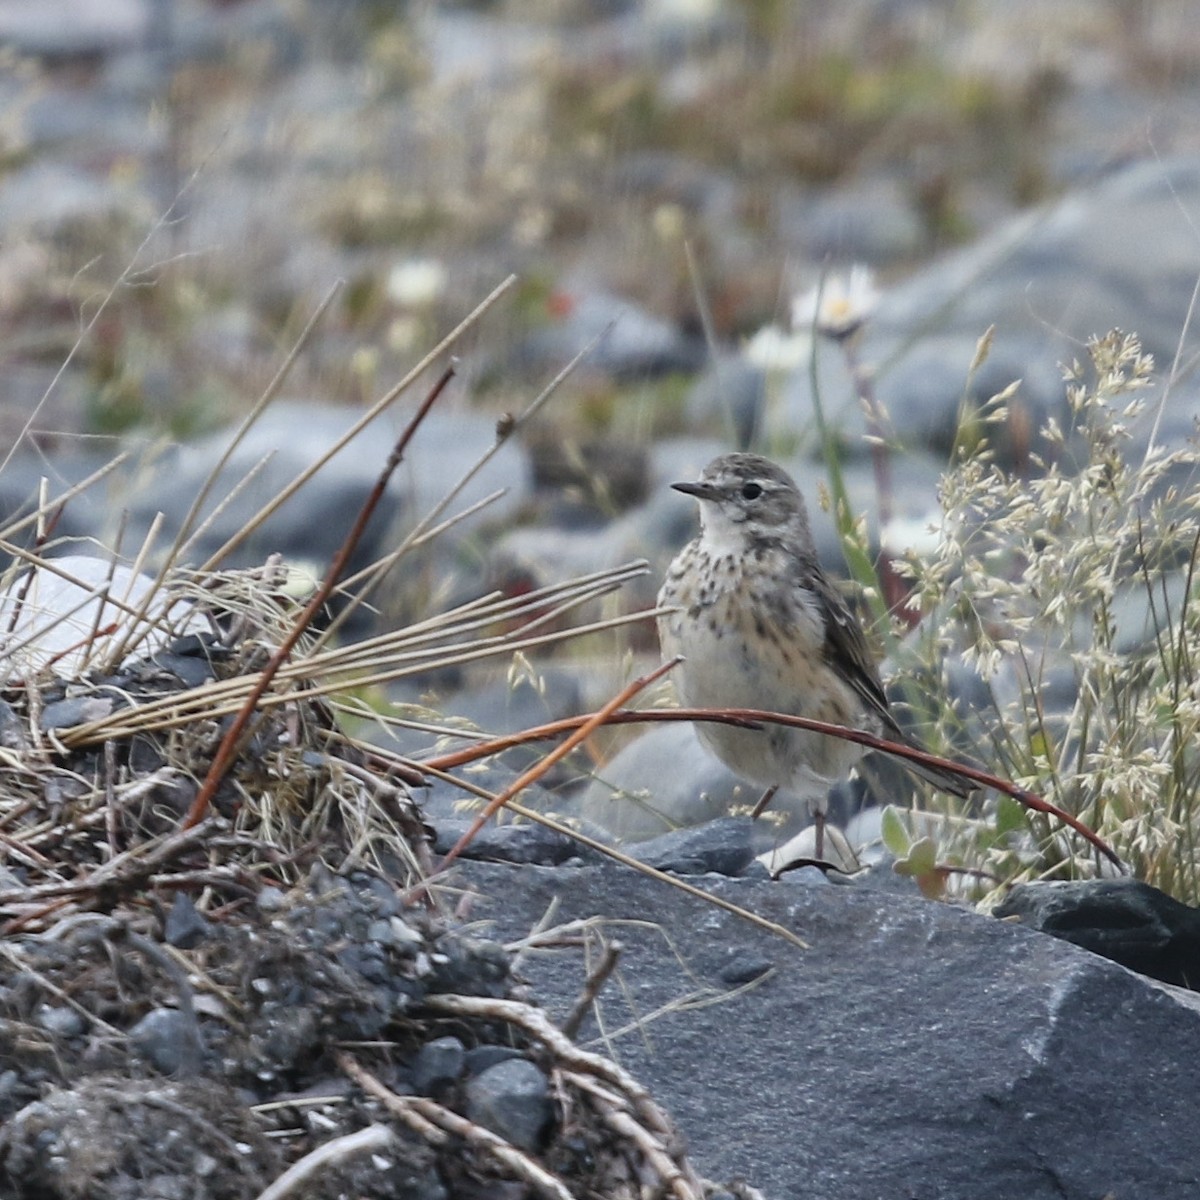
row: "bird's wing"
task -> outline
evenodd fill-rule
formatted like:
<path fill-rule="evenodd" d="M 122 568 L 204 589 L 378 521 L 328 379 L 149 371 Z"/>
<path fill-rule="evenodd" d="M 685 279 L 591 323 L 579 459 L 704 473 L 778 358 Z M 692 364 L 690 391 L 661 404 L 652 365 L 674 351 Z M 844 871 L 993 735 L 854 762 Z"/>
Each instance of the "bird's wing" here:
<path fill-rule="evenodd" d="M 891 711 L 883 685 L 861 626 L 838 589 L 819 569 L 812 570 L 809 585 L 816 596 L 825 620 L 825 654 L 862 699 L 868 710 L 879 716 L 885 736 L 916 748 L 923 748 L 900 727 Z M 948 771 L 904 760 L 903 765 L 935 786 L 954 795 L 966 797 L 978 788 L 976 784 Z"/>
<path fill-rule="evenodd" d="M 889 730 L 896 730 L 895 722 L 890 712 L 885 691 L 860 622 L 850 610 L 840 590 L 816 567 L 806 572 L 808 585 L 814 594 L 824 620 L 825 634 L 824 653 L 827 660 L 860 696 L 868 710 L 877 714 Z"/>

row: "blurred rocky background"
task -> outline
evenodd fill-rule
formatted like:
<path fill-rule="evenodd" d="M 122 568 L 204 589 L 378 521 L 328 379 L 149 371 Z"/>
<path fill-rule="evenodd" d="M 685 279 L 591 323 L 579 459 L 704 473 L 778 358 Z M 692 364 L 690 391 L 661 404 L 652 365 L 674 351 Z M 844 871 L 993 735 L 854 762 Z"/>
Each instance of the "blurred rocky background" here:
<path fill-rule="evenodd" d="M 383 552 L 492 444 L 499 415 L 520 410 L 579 350 L 600 339 L 540 417 L 488 465 L 461 503 L 506 494 L 401 573 L 377 598 L 385 623 L 496 587 L 513 592 L 644 554 L 656 569 L 626 603 L 649 604 L 661 565 L 691 533 L 692 505 L 665 487 L 738 442 L 787 461 L 813 504 L 824 475 L 813 422 L 813 381 L 840 432 L 851 500 L 869 514 L 876 500 L 861 411 L 841 356 L 791 325 L 792 296 L 852 262 L 872 267 L 881 294 L 859 346 L 905 455 L 893 464 L 893 550 L 927 524 L 959 409 L 1021 379 L 1001 448 L 1011 464 L 1027 466 L 1041 419 L 1062 407 L 1061 366 L 1112 325 L 1137 330 L 1173 381 L 1159 434 L 1188 435 L 1196 406 L 1190 308 L 1200 260 L 1200 35 L 1189 3 L 867 0 L 832 5 L 758 0 L 550 0 L 393 4 L 381 0 L 0 0 L 0 513 L 30 507 L 43 477 L 59 492 L 127 448 L 128 465 L 66 506 L 54 536 L 135 548 L 157 512 L 166 513 L 164 543 L 324 296 L 343 283 L 287 377 L 281 397 L 220 475 L 209 508 L 257 470 L 193 547 L 196 562 L 221 545 L 510 272 L 519 282 L 460 345 L 460 378 L 416 441 L 365 546 Z M 577 711 L 605 697 L 633 652 L 656 653 L 649 625 L 640 638 L 596 646 L 590 664 L 543 663 L 527 683 L 442 678 L 391 698 L 452 707 L 492 730 Z M 237 551 L 234 561 L 258 561 L 274 550 L 323 570 L 381 465 L 387 436 L 364 434 Z M 664 729 L 650 760 L 689 754 L 688 730 Z M 704 817 L 723 810 L 733 781 L 710 776 Z M 822 553 L 840 567 L 831 520 L 817 513 Z M 978 338 L 995 325 L 990 359 L 968 378 Z M 398 431 L 417 399 L 410 394 L 383 426 Z M 648 776 L 635 761 L 621 783 L 632 794 Z"/>

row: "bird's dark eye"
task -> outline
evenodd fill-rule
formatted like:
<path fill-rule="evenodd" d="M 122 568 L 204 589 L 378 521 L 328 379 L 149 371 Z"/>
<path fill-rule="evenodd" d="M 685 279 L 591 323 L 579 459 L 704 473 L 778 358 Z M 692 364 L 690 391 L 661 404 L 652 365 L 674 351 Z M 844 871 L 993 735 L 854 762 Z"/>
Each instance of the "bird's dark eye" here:
<path fill-rule="evenodd" d="M 763 489 L 757 482 L 748 482 L 743 485 L 741 492 L 742 498 L 748 501 L 753 501 L 761 496 Z"/>

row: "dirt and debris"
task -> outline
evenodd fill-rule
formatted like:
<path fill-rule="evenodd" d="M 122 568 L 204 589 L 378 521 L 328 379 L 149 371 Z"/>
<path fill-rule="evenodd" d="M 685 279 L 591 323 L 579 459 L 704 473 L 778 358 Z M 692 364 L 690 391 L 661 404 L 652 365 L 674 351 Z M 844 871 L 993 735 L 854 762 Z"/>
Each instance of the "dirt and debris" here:
<path fill-rule="evenodd" d="M 288 615 L 273 597 L 235 608 L 210 580 L 206 585 L 210 633 L 185 635 L 158 654 L 70 679 L 9 680 L 0 701 L 0 1194 L 13 1200 L 324 1200 L 342 1196 L 442 1200 L 511 1197 L 702 1197 L 712 1192 L 694 1173 L 667 1118 L 635 1081 L 609 1060 L 580 1050 L 529 1001 L 504 949 L 453 923 L 454 893 L 428 878 L 428 832 L 401 779 L 377 767 L 341 734 L 326 701 L 303 670 L 285 672 L 203 819 L 189 826 L 188 814 L 214 750 Z"/>

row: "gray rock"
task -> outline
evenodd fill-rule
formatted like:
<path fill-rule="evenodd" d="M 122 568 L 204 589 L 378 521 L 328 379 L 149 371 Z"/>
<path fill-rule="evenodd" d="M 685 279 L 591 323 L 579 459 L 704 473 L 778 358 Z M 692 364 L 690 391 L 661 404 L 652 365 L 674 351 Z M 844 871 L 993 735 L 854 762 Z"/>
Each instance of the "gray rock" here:
<path fill-rule="evenodd" d="M 997 917 L 1018 917 L 1026 926 L 1065 940 L 1164 982 L 1200 991 L 1200 910 L 1181 903 L 1158 889 L 1135 879 L 1036 882 L 1017 885 L 994 911 Z"/>
<path fill-rule="evenodd" d="M 39 717 L 39 727 L 46 731 L 70 727 L 106 717 L 118 706 L 119 702 L 116 696 L 109 694 L 101 695 L 87 694 L 63 699 L 46 705 Z"/>
<path fill-rule="evenodd" d="M 515 1146 L 531 1152 L 537 1150 L 553 1117 L 553 1108 L 547 1079 L 540 1069 L 527 1059 L 518 1058 L 504 1061 L 490 1067 L 468 1081 L 465 1089 L 467 1117 L 487 1128 Z"/>
<path fill-rule="evenodd" d="M 176 1009 L 156 1008 L 147 1013 L 130 1031 L 130 1038 L 139 1055 L 155 1070 L 168 1077 L 183 1078 L 194 1076 L 202 1065 L 204 1046 L 194 1014 L 188 1014 Z"/>
<path fill-rule="evenodd" d="M 169 944 L 180 949 L 192 949 L 208 935 L 212 925 L 196 908 L 190 896 L 182 890 L 176 892 L 173 902 L 164 923 L 164 940 Z"/>
<path fill-rule="evenodd" d="M 558 865 L 579 856 L 582 848 L 571 838 L 533 822 L 495 824 L 492 820 L 480 830 L 464 853 L 467 857 L 516 864 Z M 447 853 L 472 824 L 473 818 L 452 818 L 438 817 L 433 822 L 435 833 L 435 852 L 442 854 Z"/>
<path fill-rule="evenodd" d="M 700 1173 L 723 1179 L 738 1173 L 775 1200 L 860 1200 L 864 1197 L 908 1195 L 928 1200 L 1091 1200 L 1106 1194 L 1158 1200 L 1193 1200 L 1200 1187 L 1192 1063 L 1200 1052 L 1200 1012 L 1135 974 L 1056 940 L 948 905 L 842 887 L 803 889 L 741 879 L 705 879 L 706 890 L 789 928 L 810 943 L 805 951 L 738 918 L 615 866 L 539 870 L 463 864 L 456 877 L 481 891 L 472 915 L 497 921 L 497 937 L 517 937 L 535 922 L 553 896 L 561 900 L 558 919 L 652 917 L 670 935 L 623 925 L 622 975 L 634 988 L 601 993 L 606 1030 L 632 1019 L 635 1029 L 615 1041 L 614 1051 L 680 1125 Z M 562 1018 L 577 998 L 585 966 L 557 955 L 528 960 L 525 970 L 552 1019 Z M 703 1006 L 669 1006 L 707 981 L 719 994 L 733 990 L 721 977 L 733 946 L 771 962 L 775 974 L 737 996 Z M 645 1039 L 636 1018 L 656 1011 L 652 1041 Z"/>
<path fill-rule="evenodd" d="M 789 886 L 812 887 L 819 888 L 831 886 L 831 876 L 817 866 L 810 864 L 804 866 L 786 870 L 779 876 Z"/>
<path fill-rule="evenodd" d="M 188 553 L 189 560 L 202 560 L 247 526 L 256 513 L 317 460 L 347 431 L 360 414 L 350 409 L 291 401 L 272 405 L 241 442 L 219 475 L 200 518 L 201 523 L 220 504 L 222 510 Z M 225 560 L 230 565 L 257 563 L 276 551 L 322 572 L 349 532 L 404 423 L 403 417 L 384 417 L 360 433 Z M 427 417 L 377 511 L 353 561 L 361 566 L 395 545 L 495 443 L 494 420 L 470 412 L 435 410 Z M 226 451 L 232 432 L 226 431 L 176 450 L 154 464 L 149 481 L 130 498 L 130 543 L 137 544 L 159 510 L 166 515 L 165 539 L 177 533 L 192 503 Z M 528 469 L 519 446 L 509 441 L 451 504 L 454 512 L 499 490 L 506 489 L 504 499 L 436 542 L 446 557 L 438 574 L 445 574 L 452 560 L 451 551 L 487 521 L 501 520 L 516 510 L 528 487 Z"/>
<path fill-rule="evenodd" d="M 34 1020 L 38 1027 L 56 1037 L 69 1038 L 81 1036 L 88 1028 L 88 1021 L 75 1010 L 64 1005 L 50 1005 L 44 1004 L 39 1007 L 34 1015 Z"/>
<path fill-rule="evenodd" d="M 484 1044 L 472 1048 L 466 1055 L 465 1070 L 468 1075 L 477 1075 L 499 1063 L 522 1057 L 521 1051 L 511 1046 Z"/>
<path fill-rule="evenodd" d="M 665 320 L 618 296 L 596 289 L 581 287 L 561 290 L 554 298 L 556 320 L 531 334 L 517 352 L 518 363 L 527 368 L 561 367 L 594 340 L 599 339 L 585 361 L 585 369 L 601 372 L 618 380 L 697 370 L 707 355 L 702 342 L 686 336 Z"/>
<path fill-rule="evenodd" d="M 800 205 L 795 220 L 797 237 L 786 241 L 802 240 L 801 248 L 807 261 L 864 262 L 877 266 L 903 259 L 910 260 L 925 248 L 926 232 L 901 181 L 893 177 L 878 176 L 850 182 L 820 194 L 810 202 Z M 790 206 L 784 206 L 780 220 L 787 222 Z"/>
<path fill-rule="evenodd" d="M 709 362 L 691 386 L 686 402 L 686 415 L 691 426 L 723 431 L 734 430 L 734 449 L 750 449 L 758 434 L 766 398 L 767 378 L 763 370 L 740 356 L 727 355 Z"/>
<path fill-rule="evenodd" d="M 433 1040 L 424 1044 L 414 1057 L 411 1068 L 413 1089 L 420 1095 L 436 1097 L 455 1084 L 464 1072 L 466 1052 L 462 1042 L 457 1037 L 445 1036 Z"/>
<path fill-rule="evenodd" d="M 682 874 L 712 873 L 735 876 L 741 874 L 753 860 L 755 853 L 752 822 L 747 818 L 724 817 L 715 819 L 697 827 L 666 833 L 638 844 L 633 855 L 640 861 L 657 869 Z"/>
<path fill-rule="evenodd" d="M 134 186 L 94 175 L 72 165 L 47 159 L 30 163 L 8 177 L 0 201 L 0 226 L 9 237 L 19 228 L 25 237 L 31 234 L 54 235 L 77 223 L 97 226 L 111 218 L 145 219 L 149 217 L 149 206 Z"/>
<path fill-rule="evenodd" d="M 151 656 L 150 662 L 155 667 L 174 676 L 184 687 L 191 688 L 199 687 L 215 678 L 215 674 L 209 660 L 201 654 L 176 654 L 169 651 L 162 651 Z"/>
<path fill-rule="evenodd" d="M 27 726 L 25 721 L 7 701 L 0 701 L 0 747 L 23 754 L 28 752 Z"/>
<path fill-rule="evenodd" d="M 443 713 L 452 714 L 455 726 L 464 721 L 464 728 L 492 735 L 513 733 L 585 711 L 579 672 L 551 666 L 539 669 L 536 682 L 525 676 L 511 683 L 504 677 L 438 699 L 438 707 Z M 397 727 L 385 733 L 370 732 L 376 743 L 407 754 L 428 748 L 436 738 L 429 733 Z M 544 753 L 544 748 L 534 747 L 524 753 L 506 757 L 506 761 L 522 764 Z M 403 703 L 405 699 L 402 683 L 395 697 Z"/>
<path fill-rule="evenodd" d="M 882 366 L 877 382 L 878 396 L 891 414 L 902 439 L 914 436 L 938 448 L 947 444 L 977 340 L 991 324 L 997 326 L 992 365 L 984 370 L 975 390 L 979 397 L 1016 378 L 1024 379 L 1020 395 L 1035 428 L 1041 413 L 1061 411 L 1065 394 L 1057 375 L 1058 364 L 1079 357 L 1082 341 L 1115 327 L 1138 331 L 1145 348 L 1161 362 L 1170 363 L 1186 324 L 1194 283 L 1194 231 L 1188 214 L 1200 193 L 1200 158 L 1183 157 L 1134 164 L 1053 204 L 1017 216 L 971 246 L 950 255 L 886 293 L 867 328 L 863 349 L 865 361 Z M 1186 388 L 1174 401 L 1188 404 Z"/>
<path fill-rule="evenodd" d="M 0 42 L 11 46 L 21 54 L 54 58 L 89 56 L 135 45 L 144 37 L 150 25 L 150 0 L 40 0 L 36 4 L 20 0 L 4 0 L 0 5 Z"/>
<path fill-rule="evenodd" d="M 763 954 L 741 949 L 731 951 L 727 961 L 718 971 L 718 979 L 731 986 L 738 986 L 751 982 L 760 977 L 773 968 L 774 962 L 771 958 Z"/>
<path fill-rule="evenodd" d="M 53 470 L 48 471 L 45 455 L 20 449 L 0 473 L 0 515 L 6 523 L 32 512 L 36 507 L 41 477 L 50 476 L 50 497 L 60 495 L 108 462 L 112 456 L 80 452 L 65 445 L 54 451 Z M 99 485 L 76 496 L 63 509 L 56 531 L 69 538 L 97 536 L 105 529 L 111 517 L 109 505 L 105 503 L 104 486 Z M 5 412 L 27 412 L 38 398 L 11 398 L 0 392 L 0 402 Z M 73 396 L 70 405 L 82 404 L 82 397 Z M 7 431 L 15 438 L 19 428 Z M 70 424 L 78 424 L 77 411 Z"/>
<path fill-rule="evenodd" d="M 269 884 L 260 890 L 256 899 L 257 907 L 264 913 L 276 913 L 285 910 L 288 902 L 286 894 L 281 888 Z"/>
<path fill-rule="evenodd" d="M 700 825 L 726 815 L 736 808 L 750 809 L 757 803 L 762 791 L 740 780 L 702 746 L 692 726 L 684 721 L 655 725 L 627 745 L 599 770 L 579 801 L 579 815 L 626 842 L 641 842 L 680 828 Z M 807 802 L 781 790 L 772 805 L 772 811 L 783 816 L 781 827 L 763 823 L 763 837 L 769 840 L 799 829 L 809 820 Z"/>
<path fill-rule="evenodd" d="M 482 799 L 451 782 L 439 779 L 431 781 L 427 789 L 415 793 L 424 817 L 443 828 L 445 837 L 458 836 L 452 831 L 462 832 L 480 809 Z M 512 766 L 502 757 L 480 765 L 480 770 L 473 770 L 469 777 L 471 783 L 492 793 L 499 792 L 512 783 L 522 768 Z M 540 811 L 550 811 L 561 808 L 554 794 L 541 784 L 533 784 L 522 790 L 521 802 Z"/>

